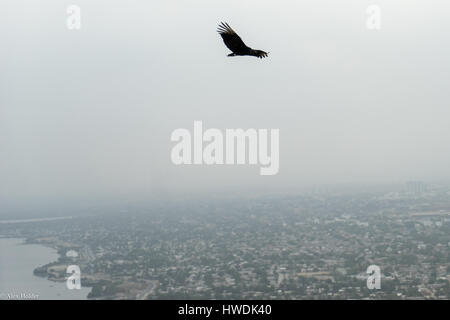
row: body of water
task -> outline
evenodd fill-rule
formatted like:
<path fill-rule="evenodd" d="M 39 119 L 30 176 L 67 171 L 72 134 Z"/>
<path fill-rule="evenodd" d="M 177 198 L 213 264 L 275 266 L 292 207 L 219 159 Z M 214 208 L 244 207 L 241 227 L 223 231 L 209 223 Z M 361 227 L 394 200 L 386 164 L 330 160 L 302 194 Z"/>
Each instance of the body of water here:
<path fill-rule="evenodd" d="M 56 250 L 41 245 L 33 244 L 24 244 L 24 239 L 0 238 L 0 300 L 11 299 L 17 299 L 66 300 L 75 299 L 79 300 L 87 298 L 90 288 L 84 288 L 71 290 L 67 289 L 65 282 L 56 282 L 50 281 L 45 278 L 34 276 L 33 271 L 35 268 L 57 260 L 58 255 Z"/>

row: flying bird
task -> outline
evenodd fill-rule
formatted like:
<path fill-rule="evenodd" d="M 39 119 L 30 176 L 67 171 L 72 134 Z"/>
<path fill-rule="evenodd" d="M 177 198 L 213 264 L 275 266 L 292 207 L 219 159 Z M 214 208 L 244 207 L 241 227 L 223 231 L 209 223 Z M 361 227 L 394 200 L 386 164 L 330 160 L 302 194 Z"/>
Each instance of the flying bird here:
<path fill-rule="evenodd" d="M 268 56 L 267 52 L 260 50 L 256 50 L 251 48 L 247 46 L 232 28 L 226 23 L 222 22 L 219 26 L 217 30 L 221 36 L 225 44 L 232 52 L 232 53 L 227 56 L 245 56 L 245 55 L 257 57 L 261 59 Z"/>

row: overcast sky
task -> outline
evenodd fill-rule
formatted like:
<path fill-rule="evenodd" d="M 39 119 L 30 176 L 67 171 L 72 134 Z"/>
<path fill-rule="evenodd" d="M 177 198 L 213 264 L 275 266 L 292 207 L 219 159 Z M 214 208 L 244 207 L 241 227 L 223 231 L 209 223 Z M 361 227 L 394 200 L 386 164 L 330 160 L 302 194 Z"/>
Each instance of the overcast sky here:
<path fill-rule="evenodd" d="M 215 1 L 208 0 L 118 1 L 1 0 L 0 12 L 0 201 L 21 202 L 31 199 L 63 199 L 67 197 L 167 194 L 197 190 L 219 191 L 228 188 L 236 190 L 264 186 L 272 190 L 309 185 L 343 183 L 379 183 L 450 178 L 450 64 L 449 21 L 450 4 L 448 0 L 393 0 Z M 204 128 L 280 128 L 280 170 L 277 176 L 259 176 L 259 166 L 174 166 L 170 159 L 172 131 L 178 128 L 193 129 L 193 120 L 202 120 Z M 250 47 L 271 52 L 264 61 L 253 57 L 226 57 L 229 52 L 216 32 L 217 23 L 226 20 Z M 368 30 L 366 8 L 372 4 L 380 5 L 382 15 L 381 30 Z M 81 30 L 68 30 L 66 9 L 71 3 L 81 7 Z"/>

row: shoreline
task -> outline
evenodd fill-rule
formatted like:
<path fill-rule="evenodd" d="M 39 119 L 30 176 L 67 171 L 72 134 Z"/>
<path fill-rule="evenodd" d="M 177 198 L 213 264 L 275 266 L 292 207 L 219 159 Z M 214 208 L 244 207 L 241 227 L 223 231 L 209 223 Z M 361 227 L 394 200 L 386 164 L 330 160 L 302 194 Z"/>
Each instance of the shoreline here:
<path fill-rule="evenodd" d="M 65 265 L 64 261 L 67 257 L 61 252 L 65 248 L 57 244 L 51 243 L 42 243 L 26 237 L 26 243 L 22 244 L 34 244 L 39 245 L 55 250 L 58 257 L 56 261 L 50 262 L 44 265 L 36 267 L 33 271 L 33 275 L 39 277 L 44 278 L 52 282 L 59 283 L 63 283 L 67 281 L 66 271 L 61 274 L 57 275 L 48 271 L 48 269 L 52 267 L 52 265 L 57 266 Z M 86 300 L 89 300 L 88 296 L 92 292 L 93 286 L 87 286 L 82 284 L 88 280 L 81 278 L 81 288 L 90 289 L 86 296 Z M 44 268 L 45 270 L 44 272 L 39 270 Z"/>
<path fill-rule="evenodd" d="M 14 236 L 0 235 L 0 239 L 4 239 L 17 240 L 21 242 L 16 245 L 24 246 L 22 245 L 38 245 L 50 249 L 54 250 L 57 256 L 56 260 L 40 266 L 34 267 L 31 271 L 32 276 L 44 279 L 53 283 L 63 283 L 67 280 L 66 273 L 60 273 L 58 276 L 52 273 L 48 273 L 48 268 L 54 265 L 62 265 L 65 257 L 61 252 L 63 248 L 54 243 L 42 242 L 36 241 L 35 239 L 27 237 L 20 237 Z M 83 299 L 89 300 L 88 296 L 92 291 L 92 286 L 83 285 L 83 281 L 81 281 L 81 288 L 84 289 L 89 290 Z"/>

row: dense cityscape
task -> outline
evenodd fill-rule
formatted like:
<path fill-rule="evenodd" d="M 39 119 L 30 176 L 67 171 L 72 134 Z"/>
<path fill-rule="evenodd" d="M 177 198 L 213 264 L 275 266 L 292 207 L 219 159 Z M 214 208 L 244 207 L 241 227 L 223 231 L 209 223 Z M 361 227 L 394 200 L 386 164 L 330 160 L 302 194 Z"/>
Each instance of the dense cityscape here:
<path fill-rule="evenodd" d="M 52 281 L 65 281 L 67 265 L 80 266 L 82 286 L 91 287 L 88 299 L 450 299 L 450 186 L 442 184 L 428 185 L 421 182 L 410 182 L 397 189 L 344 191 L 322 190 L 286 195 L 243 196 L 233 200 L 211 198 L 200 201 L 167 201 L 145 206 L 124 206 L 116 211 L 99 209 L 94 213 L 85 213 L 64 218 L 39 221 L 0 223 L 0 234 L 4 237 L 23 237 L 30 243 L 37 243 L 56 248 L 60 259 L 34 269 L 35 275 L 45 277 Z M 371 265 L 378 265 L 381 271 L 381 289 L 368 289 L 366 269 Z"/>

